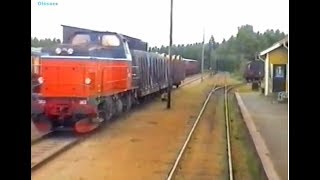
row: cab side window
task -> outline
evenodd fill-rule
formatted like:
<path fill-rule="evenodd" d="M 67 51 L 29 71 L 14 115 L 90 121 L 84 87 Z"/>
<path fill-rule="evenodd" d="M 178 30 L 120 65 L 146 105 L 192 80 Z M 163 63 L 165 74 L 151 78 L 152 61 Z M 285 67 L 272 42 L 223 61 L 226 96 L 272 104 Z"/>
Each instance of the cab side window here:
<path fill-rule="evenodd" d="M 126 54 L 125 53 L 120 39 L 117 35 L 113 34 L 106 34 L 101 36 L 101 44 L 104 48 L 99 50 L 98 52 L 98 56 L 101 57 L 119 58 L 126 58 Z"/>
<path fill-rule="evenodd" d="M 102 45 L 107 47 L 111 47 L 120 46 L 120 39 L 115 35 L 103 35 L 102 38 Z"/>

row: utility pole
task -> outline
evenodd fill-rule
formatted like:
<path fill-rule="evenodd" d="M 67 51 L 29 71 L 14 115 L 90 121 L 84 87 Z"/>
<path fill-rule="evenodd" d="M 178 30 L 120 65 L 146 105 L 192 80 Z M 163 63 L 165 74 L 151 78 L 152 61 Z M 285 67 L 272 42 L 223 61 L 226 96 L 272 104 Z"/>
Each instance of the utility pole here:
<path fill-rule="evenodd" d="M 213 60 L 211 56 L 213 48 L 213 42 L 212 42 L 210 37 L 209 43 L 209 47 L 208 56 L 210 63 L 210 76 L 214 75 L 213 74 Z"/>
<path fill-rule="evenodd" d="M 172 83 L 171 70 L 172 54 L 171 56 L 172 40 L 172 27 L 173 17 L 172 19 L 173 15 L 173 0 L 171 0 L 170 13 L 170 33 L 169 50 L 169 60 L 168 67 L 169 71 L 168 76 L 169 77 L 168 80 L 169 85 L 168 88 L 168 94 L 167 105 L 167 109 L 170 109 L 171 107 L 171 89 Z"/>
<path fill-rule="evenodd" d="M 203 27 L 203 45 L 202 50 L 201 65 L 201 81 L 203 81 L 203 73 L 204 59 L 204 55 L 205 41 L 205 30 Z"/>

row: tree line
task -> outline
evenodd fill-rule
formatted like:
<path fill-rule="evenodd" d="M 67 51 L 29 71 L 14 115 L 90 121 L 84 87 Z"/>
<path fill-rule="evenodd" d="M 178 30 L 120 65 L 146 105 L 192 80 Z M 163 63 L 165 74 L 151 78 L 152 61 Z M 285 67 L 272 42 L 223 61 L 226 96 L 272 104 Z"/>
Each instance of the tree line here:
<path fill-rule="evenodd" d="M 285 38 L 286 34 L 277 30 L 267 30 L 263 33 L 259 32 L 254 32 L 252 25 L 244 25 L 239 27 L 236 36 L 232 36 L 227 40 L 223 39 L 221 43 L 216 42 L 213 35 L 211 37 L 208 42 L 205 43 L 204 54 L 204 69 L 208 69 L 211 68 L 215 70 L 227 71 L 232 72 L 243 72 L 244 65 L 250 60 L 254 60 L 257 54 L 258 53 L 271 46 L 278 41 Z M 179 55 L 185 58 L 191 59 L 195 59 L 201 61 L 202 48 L 203 46 L 202 42 L 198 42 L 196 43 L 184 45 L 184 44 L 173 45 L 171 50 L 172 54 Z M 159 47 L 149 47 L 149 51 L 161 53 L 168 53 L 169 46 L 163 46 Z"/>
<path fill-rule="evenodd" d="M 51 47 L 61 43 L 61 40 L 60 39 L 52 38 L 54 39 L 47 38 L 43 39 L 39 39 L 35 37 L 33 39 L 31 36 L 31 46 L 34 47 Z"/>

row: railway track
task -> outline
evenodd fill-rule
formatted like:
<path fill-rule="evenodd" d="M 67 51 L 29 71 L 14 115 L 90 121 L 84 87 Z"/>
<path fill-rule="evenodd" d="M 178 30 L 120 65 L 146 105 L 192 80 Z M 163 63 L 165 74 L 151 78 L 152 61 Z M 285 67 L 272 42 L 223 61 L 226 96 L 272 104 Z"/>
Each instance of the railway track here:
<path fill-rule="evenodd" d="M 215 86 L 214 86 L 207 97 L 201 109 L 199 114 L 196 119 L 189 133 L 188 134 L 187 138 L 184 143 L 177 157 L 173 166 L 168 175 L 167 180 L 170 180 L 176 178 L 178 173 L 177 173 L 178 170 L 182 163 L 182 159 L 185 154 L 186 154 L 187 148 L 190 144 L 189 144 L 193 135 L 194 135 L 195 129 L 196 129 L 208 104 L 214 92 L 221 88 L 221 87 L 219 88 Z M 183 177 L 185 175 L 180 175 L 183 173 L 179 173 L 180 174 L 178 175 Z"/>
<path fill-rule="evenodd" d="M 31 145 L 33 145 L 45 138 L 48 137 L 54 133 L 51 131 L 49 132 L 44 134 L 40 136 L 35 137 L 37 138 L 31 139 Z"/>
<path fill-rule="evenodd" d="M 233 170 L 232 159 L 231 150 L 232 152 L 231 146 L 230 129 L 229 112 L 228 95 L 228 91 L 233 88 L 225 86 L 224 97 L 224 104 L 225 118 L 226 130 L 227 144 L 227 148 L 228 166 L 228 170 L 229 180 L 233 180 Z"/>
<path fill-rule="evenodd" d="M 53 158 L 59 154 L 79 141 L 81 139 L 78 137 L 73 137 L 70 134 L 68 138 L 64 135 L 58 135 L 54 134 L 56 135 L 50 135 L 44 136 L 36 142 L 33 143 L 31 147 L 31 170 L 34 170 L 44 164 L 49 160 Z"/>
<path fill-rule="evenodd" d="M 215 131 L 214 126 L 218 126 L 217 124 L 213 125 L 212 118 L 215 114 L 219 114 L 218 113 L 214 104 L 218 104 L 218 102 L 209 102 L 218 99 L 219 93 L 214 97 L 212 97 L 214 94 L 223 89 L 223 107 L 224 111 L 222 117 L 224 116 L 225 131 L 226 142 L 226 146 L 223 150 L 227 149 L 227 172 L 229 180 L 233 180 L 233 168 L 231 152 L 230 126 L 229 117 L 228 92 L 232 89 L 244 83 L 230 86 L 225 85 L 221 87 L 214 86 L 204 103 L 202 108 L 193 125 L 186 139 L 175 160 L 174 164 L 169 173 L 166 180 L 179 179 L 212 179 L 221 178 L 217 176 L 218 173 L 214 172 L 213 168 L 216 166 L 223 166 L 223 164 L 217 164 L 216 160 L 213 154 L 217 152 L 217 144 L 214 144 L 213 135 L 212 131 Z M 214 111 L 213 115 L 208 113 Z M 211 109 L 207 112 L 206 109 Z M 197 128 L 202 130 L 196 130 Z"/>
<path fill-rule="evenodd" d="M 187 85 L 191 83 L 201 79 L 201 75 L 195 75 L 190 77 L 189 78 L 189 79 L 184 81 L 181 85 L 180 87 L 186 86 Z M 208 77 L 210 75 L 208 74 L 207 74 L 203 76 L 204 79 Z"/>
<path fill-rule="evenodd" d="M 228 170 L 229 180 L 233 180 L 234 178 L 233 171 L 232 150 L 231 146 L 230 129 L 230 125 L 229 102 L 229 94 L 228 96 L 229 91 L 235 88 L 244 84 L 246 83 L 242 83 L 238 84 L 229 86 L 226 85 L 224 89 L 224 106 L 225 118 L 226 130 L 227 144 L 227 148 L 228 166 Z"/>
<path fill-rule="evenodd" d="M 64 151 L 65 151 L 88 136 L 90 135 L 79 136 L 77 137 L 71 134 L 66 134 L 63 132 L 59 133 L 61 134 L 52 133 L 54 132 L 50 132 L 46 134 L 35 140 L 31 142 L 31 170 L 33 171 L 40 167 Z M 191 83 L 200 79 L 200 75 L 195 75 L 190 77 L 182 83 L 180 87 L 185 86 Z M 208 75 L 203 76 L 207 78 Z"/>

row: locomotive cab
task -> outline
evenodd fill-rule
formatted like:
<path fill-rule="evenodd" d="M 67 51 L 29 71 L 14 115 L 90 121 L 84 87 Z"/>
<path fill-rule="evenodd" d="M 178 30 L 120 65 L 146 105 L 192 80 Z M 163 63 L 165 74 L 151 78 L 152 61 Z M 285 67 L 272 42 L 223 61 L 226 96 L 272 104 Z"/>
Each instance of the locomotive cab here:
<path fill-rule="evenodd" d="M 125 38 L 119 34 L 111 33 L 85 33 L 79 32 L 74 35 L 68 43 L 61 44 L 54 48 L 43 49 L 43 52 L 49 53 L 49 56 L 57 56 L 64 57 L 62 56 L 75 57 L 79 56 L 88 57 L 94 57 L 115 58 L 124 59 L 126 58 L 131 59 L 131 55 L 129 51 L 128 44 Z"/>

